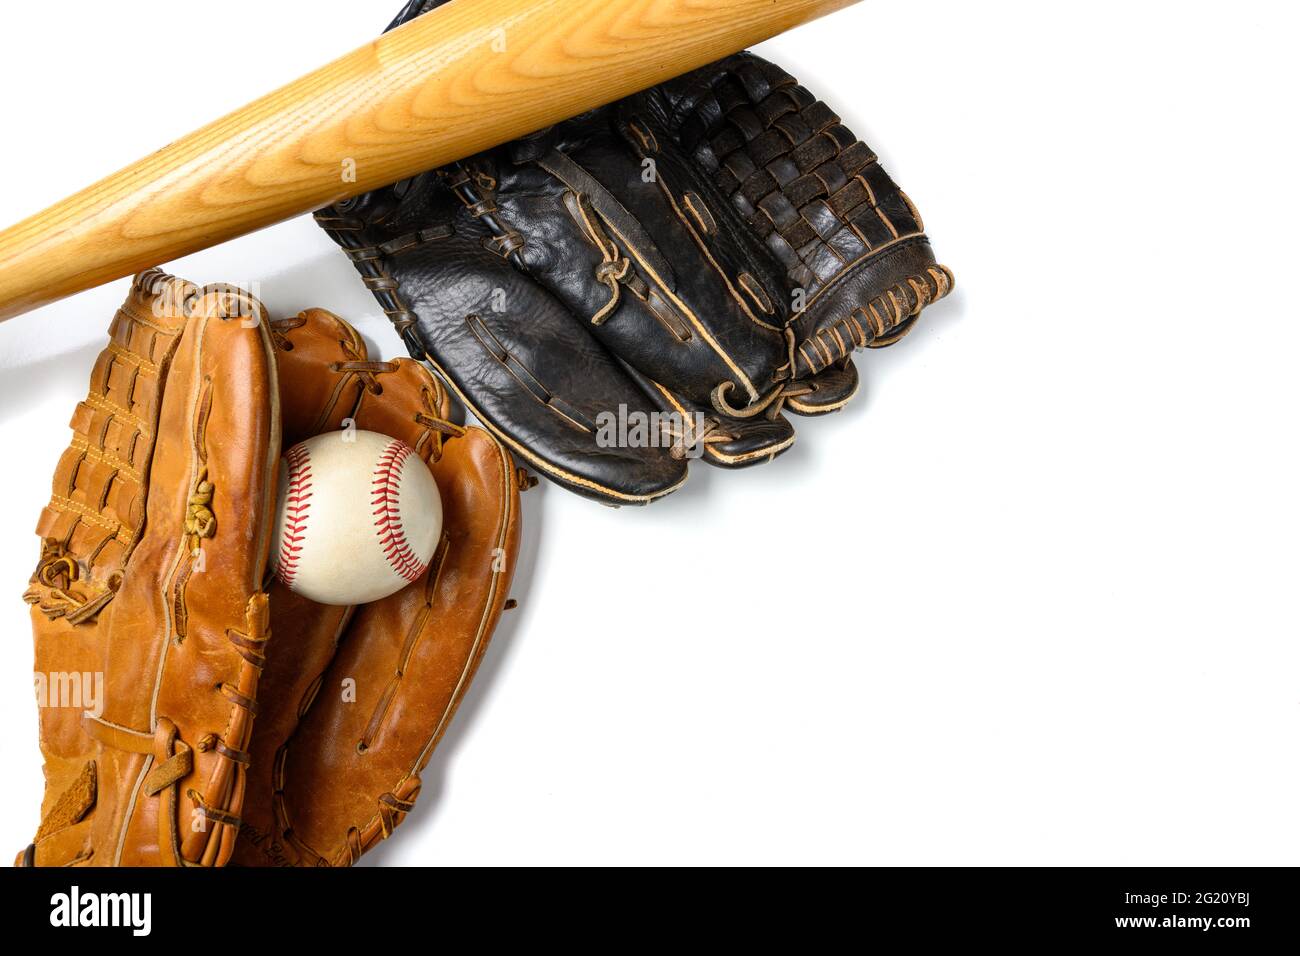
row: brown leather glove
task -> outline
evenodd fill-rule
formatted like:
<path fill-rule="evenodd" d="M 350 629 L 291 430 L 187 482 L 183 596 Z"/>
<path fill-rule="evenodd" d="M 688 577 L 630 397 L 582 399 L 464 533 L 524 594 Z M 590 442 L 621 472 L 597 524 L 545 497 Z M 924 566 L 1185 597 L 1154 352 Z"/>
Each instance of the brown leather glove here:
<path fill-rule="evenodd" d="M 57 466 L 51 500 L 40 516 L 41 557 L 24 598 L 32 605 L 41 747 L 45 757 L 46 788 L 36 840 L 18 859 L 27 865 L 223 865 L 234 849 L 245 784 L 250 729 L 267 638 L 268 604 L 263 592 L 280 446 L 279 394 L 269 325 L 260 302 L 227 287 L 198 288 L 155 271 L 140 275 L 111 326 L 110 342 L 95 364 L 88 396 L 72 417 L 73 440 Z"/>
<path fill-rule="evenodd" d="M 694 457 L 727 469 L 770 461 L 793 445 L 796 428 L 787 414 L 820 415 L 842 408 L 860 387 L 853 351 L 897 343 L 953 285 L 953 274 L 936 261 L 918 209 L 832 109 L 776 64 L 742 52 L 520 139 L 321 210 L 316 219 L 345 252 L 416 358 L 428 359 L 476 416 L 534 468 L 581 495 L 612 505 L 647 504 L 681 487 Z M 442 5 L 446 0 L 408 0 L 390 30 Z"/>
<path fill-rule="evenodd" d="M 43 552 L 25 599 L 32 603 L 46 792 L 35 842 L 17 860 L 24 865 L 348 865 L 392 831 L 414 804 L 423 770 L 465 691 L 505 605 L 518 548 L 520 474 L 501 445 L 484 431 L 451 423 L 447 390 L 415 361 L 370 362 L 360 336 L 344 321 L 319 309 L 273 324 L 255 299 L 217 286 L 204 290 L 152 271 L 137 279 L 92 375 L 90 395 L 73 416 L 74 437 L 56 472 L 53 497 L 38 522 Z M 355 609 L 312 604 L 268 579 L 267 556 L 283 424 L 283 447 L 349 423 L 404 439 L 428 462 L 443 497 L 444 533 L 428 573 L 392 597 Z"/>
<path fill-rule="evenodd" d="M 449 422 L 449 394 L 424 366 L 410 359 L 369 362 L 364 342 L 352 327 L 327 311 L 310 310 L 293 319 L 273 322 L 280 374 L 285 447 L 348 423 L 404 440 L 429 464 L 441 493 L 444 515 L 442 538 L 428 571 L 397 594 L 356 609 L 316 605 L 276 583 L 271 590 L 271 618 L 276 640 L 263 679 L 242 828 L 233 861 L 244 866 L 349 865 L 392 832 L 412 807 L 421 787 L 420 775 L 467 688 L 506 602 L 518 549 L 519 477 L 506 450 L 486 431 Z"/>

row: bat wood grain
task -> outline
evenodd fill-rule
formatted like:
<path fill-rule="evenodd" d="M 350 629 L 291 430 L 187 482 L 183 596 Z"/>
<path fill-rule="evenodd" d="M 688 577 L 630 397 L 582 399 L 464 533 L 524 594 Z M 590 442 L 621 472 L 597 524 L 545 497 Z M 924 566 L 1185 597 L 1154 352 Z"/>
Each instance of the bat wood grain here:
<path fill-rule="evenodd" d="M 0 320 L 463 157 L 658 83 L 850 4 L 857 0 L 455 0 L 193 133 L 0 234 Z"/>

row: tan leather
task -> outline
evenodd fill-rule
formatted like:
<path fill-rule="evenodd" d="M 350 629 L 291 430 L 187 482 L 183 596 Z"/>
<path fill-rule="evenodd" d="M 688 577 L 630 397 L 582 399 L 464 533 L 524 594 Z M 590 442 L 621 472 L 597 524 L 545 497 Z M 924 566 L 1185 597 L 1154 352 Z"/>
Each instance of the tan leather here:
<path fill-rule="evenodd" d="M 243 799 L 252 713 L 269 632 L 265 577 L 280 440 L 279 394 L 268 319 L 260 303 L 240 291 L 215 286 L 202 289 L 152 270 L 138 277 L 110 329 L 110 342 L 95 364 L 88 397 L 72 415 L 73 441 L 56 469 L 51 500 L 37 523 L 43 551 L 25 597 L 32 606 L 37 674 L 63 684 L 103 682 L 103 701 L 55 695 L 39 710 L 46 788 L 36 840 L 20 860 L 39 865 L 222 865 L 233 851 Z"/>
<path fill-rule="evenodd" d="M 519 546 L 519 483 L 511 458 L 495 438 L 478 428 L 462 428 L 449 422 L 450 399 L 443 385 L 416 361 L 371 362 L 359 334 L 328 311 L 312 310 L 273 325 L 281 383 L 286 445 L 351 423 L 407 441 L 431 467 L 443 499 L 444 534 L 429 572 L 395 595 L 354 610 L 315 605 L 277 585 L 271 588 L 271 617 L 277 643 L 264 674 L 243 823 L 233 862 L 245 865 L 348 865 L 392 832 L 410 810 L 421 787 L 420 776 L 470 682 L 505 605 Z"/>
<path fill-rule="evenodd" d="M 151 270 L 137 278 L 92 374 L 90 394 L 73 415 L 74 439 L 57 468 L 51 501 L 38 522 L 43 553 L 25 597 L 33 607 L 37 673 L 44 674 L 55 699 L 39 711 L 47 788 L 36 838 L 18 862 L 36 865 L 348 865 L 392 832 L 414 805 L 424 768 L 470 682 L 506 602 L 518 549 L 520 477 L 505 449 L 486 432 L 449 422 L 450 399 L 443 385 L 415 361 L 372 362 L 360 337 L 346 322 L 320 309 L 272 323 L 257 300 L 223 286 L 201 289 Z M 443 497 L 444 533 L 429 573 L 388 599 L 356 609 L 319 606 L 268 582 L 267 561 L 276 475 L 283 447 L 348 424 L 402 438 L 430 465 Z M 90 689 L 102 678 L 104 699 L 67 701 L 71 674 Z"/>

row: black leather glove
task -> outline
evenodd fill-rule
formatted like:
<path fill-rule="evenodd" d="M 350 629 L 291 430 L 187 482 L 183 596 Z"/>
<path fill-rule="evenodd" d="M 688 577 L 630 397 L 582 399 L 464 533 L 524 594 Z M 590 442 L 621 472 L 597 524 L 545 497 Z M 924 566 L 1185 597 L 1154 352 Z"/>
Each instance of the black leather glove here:
<path fill-rule="evenodd" d="M 480 420 L 532 466 L 579 493 L 612 504 L 644 504 L 681 486 L 691 456 L 728 468 L 772 459 L 792 444 L 795 431 L 783 411 L 812 415 L 840 409 L 859 387 L 852 351 L 892 344 L 908 331 L 923 308 L 952 289 L 952 272 L 936 263 L 917 210 L 837 116 L 781 69 L 744 52 L 493 150 L 337 205 L 316 217 L 350 257 L 415 356 L 431 361 Z M 439 4 L 416 0 L 404 9 L 393 27 Z"/>

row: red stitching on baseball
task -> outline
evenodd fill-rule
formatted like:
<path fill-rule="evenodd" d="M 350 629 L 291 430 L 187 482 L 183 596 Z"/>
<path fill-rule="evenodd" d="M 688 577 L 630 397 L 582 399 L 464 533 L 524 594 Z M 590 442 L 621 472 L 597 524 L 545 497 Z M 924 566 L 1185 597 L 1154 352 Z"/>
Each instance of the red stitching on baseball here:
<path fill-rule="evenodd" d="M 414 451 L 411 447 L 395 439 L 386 447 L 377 464 L 374 474 L 372 504 L 374 508 L 375 526 L 388 563 L 405 580 L 412 582 L 424 574 L 428 567 L 427 563 L 420 561 L 407 539 L 403 530 L 398 501 L 402 466 Z"/>
<path fill-rule="evenodd" d="M 285 502 L 286 516 L 279 553 L 277 573 L 284 584 L 291 587 L 298 571 L 299 556 L 306 531 L 306 521 L 310 508 L 312 472 L 309 451 L 304 445 L 292 447 L 285 457 L 289 470 Z"/>

